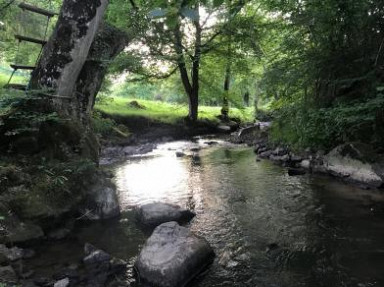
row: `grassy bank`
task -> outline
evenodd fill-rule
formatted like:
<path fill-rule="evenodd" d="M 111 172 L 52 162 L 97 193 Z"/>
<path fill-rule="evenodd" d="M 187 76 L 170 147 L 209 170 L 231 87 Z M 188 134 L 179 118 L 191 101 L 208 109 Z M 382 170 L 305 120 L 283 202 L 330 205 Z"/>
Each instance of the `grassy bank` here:
<path fill-rule="evenodd" d="M 112 116 L 135 117 L 142 117 L 169 124 L 173 124 L 182 120 L 188 113 L 188 105 L 181 105 L 170 103 L 157 101 L 141 100 L 136 100 L 131 98 L 113 97 L 111 100 L 105 101 L 96 105 L 96 109 Z M 254 115 L 252 106 L 244 109 L 232 108 L 230 110 L 230 117 L 241 119 L 242 122 L 253 121 Z M 199 120 L 205 119 L 219 122 L 216 116 L 220 115 L 220 107 L 200 106 L 199 109 Z M 135 106 L 129 104 L 133 101 L 137 101 L 142 108 L 135 107 Z"/>
<path fill-rule="evenodd" d="M 6 84 L 7 84 L 11 75 L 12 71 L 12 70 L 9 69 L 2 66 L 0 66 L 0 89 Z M 12 79 L 12 83 L 25 84 L 27 83 L 29 79 L 29 75 L 26 73 L 16 72 Z"/>

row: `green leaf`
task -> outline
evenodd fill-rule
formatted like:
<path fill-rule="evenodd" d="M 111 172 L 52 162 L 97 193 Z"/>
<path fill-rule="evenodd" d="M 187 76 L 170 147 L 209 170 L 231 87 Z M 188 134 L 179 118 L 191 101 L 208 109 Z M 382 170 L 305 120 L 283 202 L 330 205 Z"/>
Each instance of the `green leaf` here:
<path fill-rule="evenodd" d="M 381 87 L 377 87 L 376 90 L 379 92 L 383 92 L 384 90 L 384 86 L 379 86 Z"/>
<path fill-rule="evenodd" d="M 163 9 L 158 8 L 156 9 L 155 9 L 149 12 L 149 17 L 152 18 L 161 18 L 166 16 L 167 15 L 167 11 Z"/>
<path fill-rule="evenodd" d="M 183 7 L 180 12 L 181 12 L 182 15 L 188 18 L 189 18 L 194 21 L 199 20 L 199 15 L 197 11 L 189 8 L 187 7 Z"/>
<path fill-rule="evenodd" d="M 221 6 L 224 2 L 224 0 L 214 0 L 213 3 L 213 5 L 215 8 Z"/>

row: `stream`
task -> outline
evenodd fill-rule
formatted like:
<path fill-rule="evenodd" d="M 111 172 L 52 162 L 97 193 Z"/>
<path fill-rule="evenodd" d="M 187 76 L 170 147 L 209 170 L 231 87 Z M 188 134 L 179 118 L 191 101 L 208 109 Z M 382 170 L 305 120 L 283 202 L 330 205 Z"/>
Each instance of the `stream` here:
<path fill-rule="evenodd" d="M 227 143 L 222 141 L 210 142 L 206 139 L 200 139 L 193 142 L 183 141 L 162 144 L 150 154 L 132 157 L 111 167 L 115 175 L 122 212 L 122 218 L 105 222 L 83 223 L 77 225 L 72 238 L 39 247 L 38 256 L 29 262 L 37 273 L 42 274 L 80 260 L 84 243 L 89 242 L 115 256 L 133 263 L 148 235 L 142 232 L 135 223 L 134 210 L 137 206 L 156 201 L 171 203 L 193 209 L 197 214 L 188 227 L 195 233 L 206 238 L 215 250 L 216 259 L 211 267 L 192 282 L 190 286 L 207 287 L 224 286 L 291 287 L 305 286 L 344 287 L 365 287 L 384 286 L 384 194 L 380 191 L 360 189 L 328 177 L 309 175 L 294 177 L 288 176 L 285 169 L 268 161 L 257 162 L 252 148 Z M 126 285 L 140 286 L 139 282 L 134 282 L 132 275 L 128 274 Z M 175 152 L 183 149 L 188 156 L 177 158 Z"/>

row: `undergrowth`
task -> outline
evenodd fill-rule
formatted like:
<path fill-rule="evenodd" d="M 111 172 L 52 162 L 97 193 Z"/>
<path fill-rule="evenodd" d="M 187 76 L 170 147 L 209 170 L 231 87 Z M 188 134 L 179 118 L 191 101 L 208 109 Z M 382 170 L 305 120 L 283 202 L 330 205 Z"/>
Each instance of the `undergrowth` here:
<path fill-rule="evenodd" d="M 384 89 L 379 88 L 377 94 L 374 98 L 337 103 L 327 108 L 316 108 L 301 101 L 284 105 L 275 109 L 274 114 L 274 121 L 271 134 L 273 142 L 285 143 L 298 148 L 304 148 L 308 147 L 328 149 L 345 142 L 358 141 L 374 145 L 375 147 L 379 147 L 384 139 Z"/>

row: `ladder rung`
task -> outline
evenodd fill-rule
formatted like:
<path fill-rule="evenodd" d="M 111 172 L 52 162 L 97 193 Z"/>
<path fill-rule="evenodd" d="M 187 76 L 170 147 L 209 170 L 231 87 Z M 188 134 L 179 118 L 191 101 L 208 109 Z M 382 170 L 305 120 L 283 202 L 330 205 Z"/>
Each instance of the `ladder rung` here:
<path fill-rule="evenodd" d="M 15 70 L 20 70 L 18 69 L 25 70 L 34 70 L 35 68 L 34 66 L 20 65 L 12 64 L 9 66 Z"/>
<path fill-rule="evenodd" d="M 47 41 L 39 39 L 36 39 L 29 37 L 19 35 L 15 35 L 15 38 L 20 41 L 25 41 L 34 43 L 42 45 L 44 45 L 48 42 Z"/>
<path fill-rule="evenodd" d="M 22 90 L 23 90 L 23 91 L 27 89 L 27 86 L 26 85 L 18 84 L 7 84 L 2 88 L 7 89 Z"/>
<path fill-rule="evenodd" d="M 50 11 L 37 7 L 24 3 L 20 3 L 19 6 L 22 9 L 26 10 L 43 15 L 48 17 L 52 17 L 56 15 L 57 15 L 57 13 Z"/>

